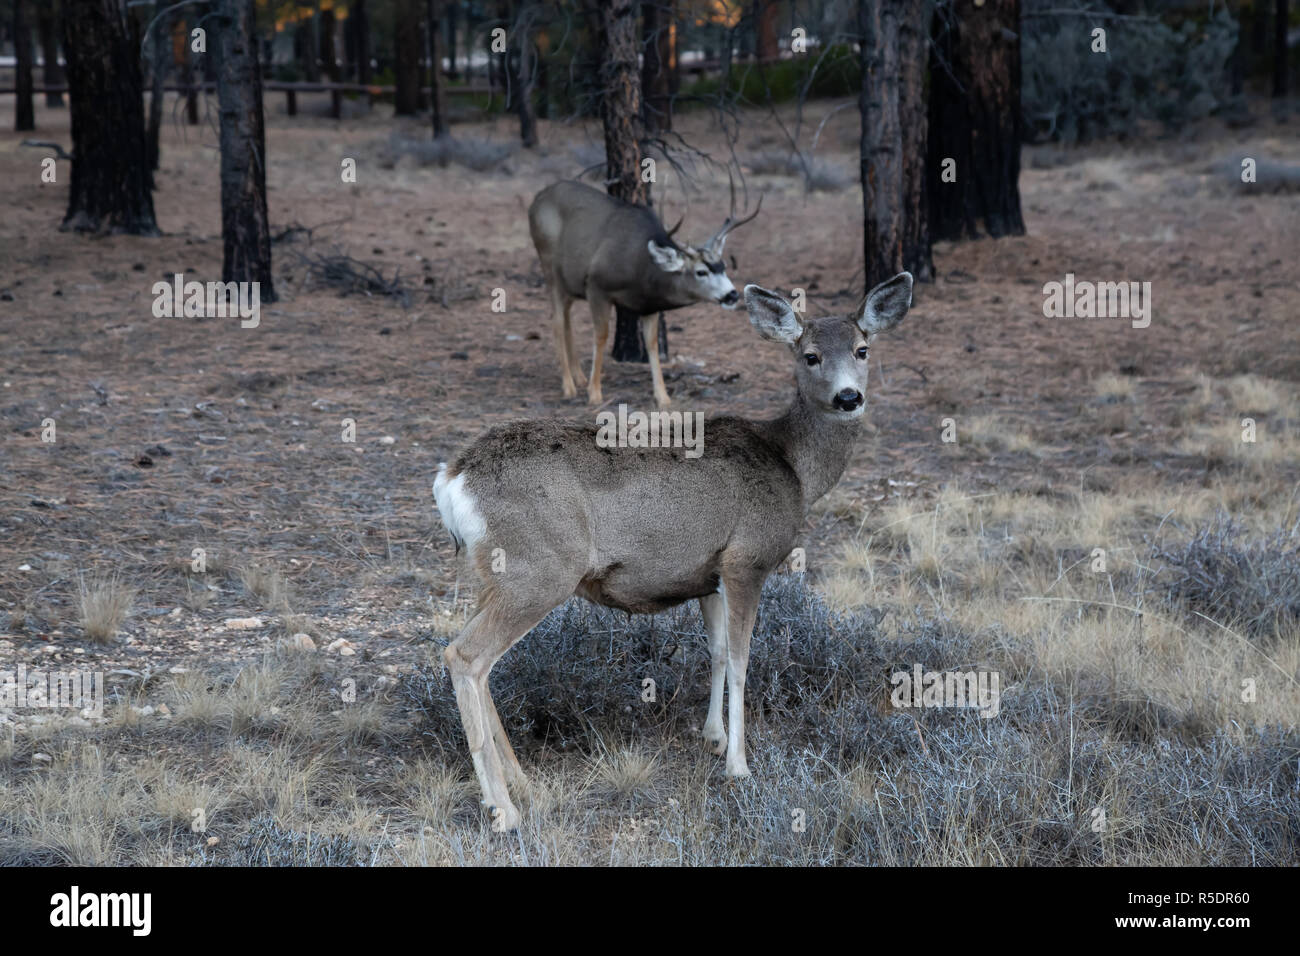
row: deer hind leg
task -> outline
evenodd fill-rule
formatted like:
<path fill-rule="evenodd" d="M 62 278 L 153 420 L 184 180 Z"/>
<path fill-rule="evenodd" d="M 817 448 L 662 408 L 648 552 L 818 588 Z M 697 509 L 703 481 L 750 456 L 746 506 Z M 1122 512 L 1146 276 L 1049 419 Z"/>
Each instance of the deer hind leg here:
<path fill-rule="evenodd" d="M 581 362 L 576 349 L 572 328 L 571 313 L 573 302 L 573 298 L 566 298 L 564 306 L 564 331 L 566 347 L 568 355 L 568 365 L 571 376 L 577 387 L 586 384 L 586 379 L 582 370 Z"/>
<path fill-rule="evenodd" d="M 670 400 L 663 380 L 660 363 L 658 334 L 659 330 L 659 319 L 657 313 L 640 317 L 640 325 L 643 339 L 648 353 L 652 376 L 654 395 L 657 405 L 662 408 L 670 405 Z"/>
<path fill-rule="evenodd" d="M 562 393 L 565 398 L 573 398 L 577 394 L 573 371 L 572 355 L 573 351 L 571 331 L 569 325 L 569 311 L 572 300 L 565 295 L 559 284 L 558 277 L 553 276 L 549 282 L 552 302 L 552 319 L 557 351 L 560 359 Z"/>
<path fill-rule="evenodd" d="M 723 698 L 727 667 L 727 638 L 728 614 L 725 588 L 720 587 L 719 592 L 699 598 L 699 603 L 708 636 L 712 665 L 710 698 L 703 736 L 713 754 L 722 755 L 726 752 L 727 740 L 723 719 Z"/>
<path fill-rule="evenodd" d="M 493 590 L 459 636 L 444 652 L 477 778 L 483 795 L 483 802 L 492 816 L 494 831 L 503 832 L 517 828 L 521 817 L 508 792 L 507 775 L 518 783 L 523 782 L 523 775 L 501 724 L 490 694 L 488 679 L 492 667 L 508 649 L 570 592 L 565 592 L 543 607 L 541 602 L 530 601 L 528 607 L 513 606 L 501 590 Z"/>
<path fill-rule="evenodd" d="M 603 358 L 609 335 L 609 319 L 611 304 L 607 298 L 595 289 L 589 288 L 587 292 L 587 299 L 591 312 L 594 330 L 593 353 L 592 367 L 588 384 L 588 404 L 598 405 L 603 401 L 601 384 Z"/>
<path fill-rule="evenodd" d="M 754 579 L 752 575 L 729 578 L 724 574 L 727 614 L 727 650 L 726 671 L 728 702 L 728 730 L 726 754 L 726 774 L 730 777 L 745 777 L 750 775 L 745 754 L 744 725 L 744 693 L 751 637 L 762 587 L 763 578 Z"/>

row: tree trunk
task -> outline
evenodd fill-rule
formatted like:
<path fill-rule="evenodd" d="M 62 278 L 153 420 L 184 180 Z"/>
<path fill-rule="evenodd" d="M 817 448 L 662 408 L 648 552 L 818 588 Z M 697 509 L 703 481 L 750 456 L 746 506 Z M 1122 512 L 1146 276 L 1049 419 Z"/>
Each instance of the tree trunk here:
<path fill-rule="evenodd" d="M 1287 42 L 1287 36 L 1289 20 L 1289 0 L 1275 0 L 1274 53 L 1273 97 L 1284 97 L 1288 95 L 1289 50 Z"/>
<path fill-rule="evenodd" d="M 904 175 L 903 142 L 899 112 L 899 11 L 892 0 L 859 0 L 858 7 L 862 88 L 859 99 L 861 118 L 860 171 L 863 190 L 865 287 L 869 289 L 898 273 L 902 269 L 904 236 L 903 209 Z"/>
<path fill-rule="evenodd" d="M 779 48 L 777 40 L 777 26 L 780 9 L 778 3 L 773 0 L 755 0 L 754 13 L 756 36 L 756 55 L 758 60 L 763 63 L 774 61 L 779 58 Z"/>
<path fill-rule="evenodd" d="M 176 22 L 176 44 L 173 57 L 179 62 L 182 83 L 185 88 L 185 112 L 187 125 L 198 125 L 198 99 L 192 57 L 190 30 L 189 24 L 184 22 Z"/>
<path fill-rule="evenodd" d="M 32 34 L 26 15 L 26 0 L 14 0 L 13 21 L 16 79 L 15 132 L 35 130 L 33 97 L 34 95 Z"/>
<path fill-rule="evenodd" d="M 352 25 L 355 50 L 357 83 L 369 85 L 371 81 L 371 42 L 369 17 L 364 0 L 354 0 L 349 11 L 349 21 Z M 371 97 L 368 91 L 365 96 L 366 104 L 371 104 Z"/>
<path fill-rule="evenodd" d="M 902 246 L 902 268 L 911 272 L 917 281 L 931 282 L 934 275 L 930 236 L 926 171 L 928 129 L 925 94 L 925 86 L 929 47 L 929 30 L 932 11 L 930 0 L 901 0 L 899 32 L 899 125 L 901 130 L 903 167 L 902 198 L 903 233 Z"/>
<path fill-rule="evenodd" d="M 150 171 L 159 169 L 160 149 L 160 137 L 164 100 L 166 76 L 170 62 L 170 51 L 167 43 L 169 31 L 170 14 L 159 15 L 165 8 L 164 0 L 155 0 L 149 42 L 151 66 L 151 87 L 147 131 Z"/>
<path fill-rule="evenodd" d="M 395 57 L 395 116 L 415 116 L 419 108 L 420 82 L 420 48 L 421 44 L 419 0 L 402 0 L 396 11 L 394 43 Z"/>
<path fill-rule="evenodd" d="M 217 0 L 217 11 L 216 48 L 218 60 L 218 95 L 220 119 L 221 191 L 223 252 L 222 282 L 260 282 L 260 301 L 275 302 L 271 268 L 271 251 L 266 193 L 266 158 L 262 90 L 255 30 L 255 0 Z"/>
<path fill-rule="evenodd" d="M 443 47 L 441 11 L 439 0 L 427 0 L 426 6 L 428 55 L 430 62 L 429 80 L 432 134 L 435 139 L 448 134 L 446 119 L 446 95 L 442 72 Z"/>
<path fill-rule="evenodd" d="M 319 56 L 323 75 L 330 83 L 338 83 L 340 78 L 335 48 L 336 18 L 333 8 L 319 12 L 317 19 L 319 24 Z M 336 90 L 330 90 L 331 102 L 330 117 L 336 119 L 341 119 L 341 93 Z"/>
<path fill-rule="evenodd" d="M 129 43 L 126 25 L 117 0 L 67 0 L 62 17 L 67 64 L 73 156 L 68 206 L 61 230 L 158 235 L 150 188 L 141 78 L 138 53 Z"/>
<path fill-rule="evenodd" d="M 635 203 L 650 205 L 650 184 L 641 179 L 641 95 L 638 56 L 637 3 L 632 0 L 599 0 L 601 109 L 606 153 L 606 187 L 610 195 Z M 615 310 L 617 316 L 612 355 L 615 360 L 647 363 L 649 359 L 639 328 L 639 314 L 620 307 Z M 667 355 L 666 328 L 660 316 L 660 354 Z"/>
<path fill-rule="evenodd" d="M 446 21 L 447 38 L 448 72 L 449 77 L 454 79 L 458 78 L 457 60 L 457 30 L 459 7 L 459 2 L 452 2 L 446 3 L 442 11 Z"/>
<path fill-rule="evenodd" d="M 42 2 L 37 5 L 37 27 L 43 62 L 43 82 L 47 89 L 45 96 L 46 107 L 58 108 L 64 106 L 63 93 L 48 91 L 48 87 L 62 85 L 65 81 L 63 70 L 59 64 L 55 4 L 51 2 Z"/>
<path fill-rule="evenodd" d="M 644 122 L 647 133 L 672 130 L 671 101 L 669 90 L 669 67 L 672 57 L 671 46 L 673 30 L 673 0 L 642 0 L 642 89 L 644 96 Z"/>
<path fill-rule="evenodd" d="M 955 0 L 944 16 L 936 17 L 930 74 L 928 176 L 931 235 L 933 239 L 978 238 L 980 221 L 991 237 L 1025 233 L 1018 186 L 1021 142 L 1019 0 L 987 0 L 978 7 L 973 0 Z M 955 182 L 943 182 L 943 161 L 955 160 Z"/>
<path fill-rule="evenodd" d="M 509 40 L 506 75 L 508 86 L 508 98 L 519 118 L 521 141 L 524 148 L 534 148 L 538 143 L 536 124 L 532 103 L 535 57 L 532 36 L 532 30 L 527 0 L 521 0 L 516 4 L 514 23 L 508 32 Z"/>

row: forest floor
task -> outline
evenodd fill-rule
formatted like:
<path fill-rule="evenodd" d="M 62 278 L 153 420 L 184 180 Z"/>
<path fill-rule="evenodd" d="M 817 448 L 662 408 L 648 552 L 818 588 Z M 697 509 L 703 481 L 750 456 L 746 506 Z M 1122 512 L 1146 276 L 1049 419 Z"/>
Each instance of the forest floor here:
<path fill-rule="evenodd" d="M 42 184 L 42 151 L 0 132 L 0 668 L 84 669 L 107 675 L 104 716 L 0 705 L 0 862 L 160 863 L 323 860 L 303 833 L 336 837 L 328 862 L 502 862 L 1293 863 L 1299 859 L 1300 586 L 1294 579 L 1300 496 L 1300 192 L 1272 189 L 1269 168 L 1300 158 L 1300 123 L 1261 118 L 1240 129 L 1209 121 L 1179 135 L 1075 148 L 1027 147 L 1021 180 L 1026 236 L 936 245 L 936 281 L 917 287 L 912 316 L 874 349 L 868 428 L 841 483 L 812 512 L 803 539 L 815 626 L 867 643 L 893 661 L 997 671 L 1005 691 L 1001 716 L 851 708 L 890 690 L 887 672 L 858 671 L 814 713 L 752 682 L 751 781 L 730 785 L 698 744 L 702 636 L 682 658 L 652 647 L 599 688 L 531 646 L 532 681 L 505 669 L 503 714 L 534 782 L 519 839 L 491 835 L 463 749 L 438 651 L 463 622 L 474 597 L 432 504 L 435 468 L 488 424 L 516 417 L 590 417 L 584 402 L 562 400 L 546 298 L 525 215 L 533 194 L 601 159 L 598 127 L 542 121 L 540 149 L 518 150 L 506 119 L 456 126 L 457 147 L 438 154 L 420 123 L 392 120 L 386 107 L 333 122 L 310 96 L 295 119 L 268 96 L 268 178 L 277 295 L 254 330 L 233 319 L 154 317 L 154 282 L 221 276 L 218 158 L 213 127 L 165 124 L 155 198 L 160 238 L 61 234 L 69 165 Z M 785 171 L 785 134 L 767 111 L 742 112 L 734 145 L 763 215 L 728 241 L 732 281 L 806 291 L 810 313 L 847 313 L 863 296 L 857 112 L 818 100 L 779 117 L 806 151 L 817 137 L 817 191 Z M 754 336 L 743 312 L 700 306 L 669 314 L 668 388 L 680 410 L 772 416 L 792 394 L 788 355 Z M 711 234 L 728 210 L 726 174 L 697 162 L 690 185 L 661 161 L 656 202 L 689 241 Z M 1045 283 L 1149 281 L 1153 319 L 1045 317 Z M 309 263 L 335 254 L 369 263 L 407 298 L 332 288 Z M 605 361 L 605 407 L 652 408 L 648 367 Z M 626 723 L 642 692 L 636 668 L 677 668 L 683 693 Z M 703 111 L 678 118 L 685 141 L 725 159 L 726 133 Z M 38 138 L 69 143 L 67 112 L 38 107 Z M 613 643 L 627 619 L 586 616 L 572 627 Z M 688 608 L 657 633 L 698 634 L 698 614 Z M 573 309 L 580 352 L 589 357 L 590 323 L 583 303 Z M 1258 160 L 1260 183 L 1240 183 L 1241 157 Z M 840 729 L 819 751 L 820 718 Z M 812 822 L 791 832 L 795 804 Z"/>

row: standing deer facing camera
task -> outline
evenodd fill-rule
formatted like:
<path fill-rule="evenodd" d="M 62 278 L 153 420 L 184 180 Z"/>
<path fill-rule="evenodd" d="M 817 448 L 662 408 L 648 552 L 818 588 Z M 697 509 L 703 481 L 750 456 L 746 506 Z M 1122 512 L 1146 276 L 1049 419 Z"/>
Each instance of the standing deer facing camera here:
<path fill-rule="evenodd" d="M 492 426 L 437 475 L 433 489 L 441 518 L 459 548 L 464 547 L 482 586 L 476 612 L 444 653 L 477 777 L 496 830 L 513 830 L 521 819 L 506 787 L 527 783 L 489 694 L 489 673 L 496 661 L 550 611 L 572 595 L 631 613 L 655 613 L 694 598 L 700 602 L 712 659 L 711 695 L 703 736 L 715 754 L 725 754 L 728 776 L 747 776 L 743 702 L 750 638 L 764 581 L 789 553 L 810 506 L 836 484 L 848 463 L 864 415 L 870 344 L 875 335 L 900 323 L 911 305 L 912 275 L 904 272 L 871 290 L 858 315 L 803 319 L 779 295 L 751 284 L 744 291 L 750 321 L 761 337 L 789 346 L 798 387 L 786 414 L 769 422 L 722 416 L 707 419 L 702 457 L 686 458 L 683 448 L 611 448 L 598 445 L 596 425 L 552 420 L 520 421 Z M 729 696 L 727 729 L 722 712 L 724 682 Z"/>
<path fill-rule="evenodd" d="M 651 209 L 626 202 L 579 183 L 566 181 L 551 185 L 538 193 L 529 209 L 529 225 L 551 300 L 564 397 L 573 398 L 583 375 L 573 340 L 570 312 L 574 299 L 586 299 L 591 312 L 595 334 L 588 398 L 591 404 L 602 403 L 601 372 L 611 306 L 620 306 L 641 315 L 641 329 L 649 356 L 656 402 L 662 407 L 670 404 L 659 364 L 657 313 L 709 300 L 734 309 L 740 297 L 725 271 L 722 256 L 728 233 L 757 216 L 759 210 L 737 222 L 729 215 L 720 230 L 699 248 L 677 245 Z"/>

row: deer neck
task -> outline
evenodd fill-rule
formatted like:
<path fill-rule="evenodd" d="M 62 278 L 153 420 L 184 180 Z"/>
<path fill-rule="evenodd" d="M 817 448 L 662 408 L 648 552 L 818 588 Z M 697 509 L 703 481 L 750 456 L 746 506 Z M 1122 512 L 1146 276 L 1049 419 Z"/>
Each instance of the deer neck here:
<path fill-rule="evenodd" d="M 803 503 L 805 511 L 837 484 L 847 466 L 860 430 L 861 418 L 841 418 L 829 415 L 813 407 L 801 393 L 783 416 L 766 424 L 769 439 L 780 448 L 799 479 L 803 490 Z"/>

